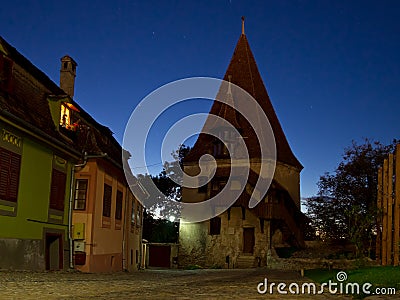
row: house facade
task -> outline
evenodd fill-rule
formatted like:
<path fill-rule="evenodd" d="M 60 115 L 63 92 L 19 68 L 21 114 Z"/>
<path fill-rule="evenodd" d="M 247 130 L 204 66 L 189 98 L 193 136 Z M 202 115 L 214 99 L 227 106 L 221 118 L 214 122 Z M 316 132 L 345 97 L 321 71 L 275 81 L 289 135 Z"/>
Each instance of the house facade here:
<path fill-rule="evenodd" d="M 244 21 L 243 21 L 242 32 L 223 80 L 230 83 L 220 88 L 217 99 L 228 97 L 226 103 L 215 101 L 210 111 L 210 115 L 216 115 L 228 121 L 242 136 L 249 153 L 250 169 L 248 178 L 243 191 L 233 205 L 210 220 L 196 223 L 181 223 L 179 235 L 179 262 L 181 266 L 189 265 L 214 266 L 228 268 L 239 268 L 269 265 L 274 256 L 281 248 L 304 247 L 302 224 L 304 218 L 300 210 L 300 173 L 303 167 L 294 155 L 288 143 L 272 105 L 261 77 L 244 31 Z M 213 155 L 217 163 L 216 173 L 210 182 L 198 188 L 183 188 L 182 195 L 183 202 L 200 202 L 214 197 L 227 185 L 231 168 L 235 168 L 230 155 L 236 151 L 235 133 L 209 118 L 205 122 L 204 128 L 215 133 L 215 136 L 228 137 L 227 145 L 210 135 L 200 134 L 190 153 L 184 158 L 184 170 L 190 175 L 197 175 L 200 170 L 198 164 L 199 158 L 205 154 Z M 230 101 L 233 107 L 237 107 L 238 95 L 232 92 L 231 84 L 235 84 L 251 95 L 261 107 L 271 126 L 276 144 L 276 166 L 271 185 L 267 193 L 254 208 L 249 209 L 249 202 L 257 181 L 260 177 L 261 151 L 254 130 L 248 121 L 239 113 L 226 104 Z M 238 189 L 239 182 L 232 181 L 230 190 Z M 254 120 L 262 119 L 255 113 Z M 259 128 L 264 128 L 268 125 L 260 124 Z"/>
<path fill-rule="evenodd" d="M 72 266 L 76 269 L 85 272 L 109 272 L 126 270 L 130 271 L 137 270 L 140 265 L 141 255 L 142 217 L 142 206 L 134 197 L 128 186 L 123 170 L 122 149 L 108 128 L 98 123 L 73 100 L 77 63 L 67 55 L 61 58 L 60 75 L 60 85 L 69 97 L 68 100 L 54 101 L 54 115 L 61 115 L 60 123 L 62 130 L 71 136 L 83 155 L 82 162 L 74 166 L 74 179 L 71 230 L 71 238 L 73 258 Z"/>
<path fill-rule="evenodd" d="M 3 39 L 0 39 L 0 53 L 1 89 L 0 94 L 1 116 L 0 122 L 2 133 L 1 149 L 0 236 L 0 268 L 6 268 L 42 270 L 46 269 L 53 270 L 73 268 L 89 272 L 106 272 L 137 269 L 141 258 L 141 221 L 142 207 L 129 190 L 122 168 L 122 149 L 109 129 L 96 121 L 73 100 L 77 63 L 67 55 L 61 58 L 60 83 L 59 87 Z"/>
<path fill-rule="evenodd" d="M 134 197 L 129 188 L 123 172 L 122 149 L 108 128 L 98 123 L 73 100 L 77 63 L 67 55 L 61 58 L 60 77 L 60 85 L 69 97 L 68 101 L 61 99 L 55 106 L 55 115 L 61 115 L 61 128 L 71 136 L 83 155 L 83 162 L 74 166 L 74 179 L 71 228 L 71 242 L 72 260 L 71 267 L 84 272 L 110 272 L 126 270 L 131 271 L 136 270 L 140 267 L 142 226 L 141 220 L 142 208 L 140 204 Z"/>
<path fill-rule="evenodd" d="M 0 269 L 56 270 L 68 268 L 69 249 L 68 242 L 68 213 L 72 168 L 79 160 L 80 154 L 69 140 L 61 134 L 53 121 L 49 105 L 49 96 L 64 93 L 49 78 L 0 37 L 0 155 Z"/>
<path fill-rule="evenodd" d="M 132 195 L 124 180 L 124 176 L 121 171 L 104 158 L 89 158 L 85 166 L 75 173 L 75 194 L 73 208 L 73 229 L 75 268 L 85 272 L 108 272 L 126 270 L 133 271 L 139 268 L 141 257 L 141 225 L 142 209 L 140 204 Z"/>

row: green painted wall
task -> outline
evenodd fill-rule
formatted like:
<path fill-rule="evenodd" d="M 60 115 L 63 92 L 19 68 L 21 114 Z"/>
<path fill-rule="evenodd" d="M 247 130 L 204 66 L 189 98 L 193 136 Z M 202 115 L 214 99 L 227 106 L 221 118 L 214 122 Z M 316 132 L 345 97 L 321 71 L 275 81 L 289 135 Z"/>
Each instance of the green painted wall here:
<path fill-rule="evenodd" d="M 53 151 L 25 136 L 23 140 L 18 199 L 17 216 L 4 216 L 0 215 L 0 238 L 33 239 L 43 239 L 43 228 L 52 228 L 60 230 L 65 230 L 65 238 L 67 238 L 67 226 L 49 224 L 48 215 L 50 193 L 51 177 L 53 165 Z M 70 191 L 71 173 L 71 163 L 67 163 L 67 177 L 65 199 L 63 222 L 64 225 L 68 225 L 68 203 Z M 44 223 L 28 221 L 27 219 L 39 221 Z"/>
<path fill-rule="evenodd" d="M 49 107 L 53 121 L 56 127 L 57 128 L 58 128 L 60 120 L 61 110 L 61 103 L 62 101 L 58 99 L 48 99 Z"/>

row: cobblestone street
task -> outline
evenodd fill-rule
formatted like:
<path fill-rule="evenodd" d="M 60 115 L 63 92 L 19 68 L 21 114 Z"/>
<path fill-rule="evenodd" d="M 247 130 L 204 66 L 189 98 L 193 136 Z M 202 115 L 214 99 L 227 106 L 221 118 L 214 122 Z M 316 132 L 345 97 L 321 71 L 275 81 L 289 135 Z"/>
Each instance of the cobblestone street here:
<path fill-rule="evenodd" d="M 300 277 L 299 273 L 287 271 L 260 269 L 210 270 L 146 270 L 134 273 L 96 274 L 90 274 L 67 272 L 18 272 L 0 271 L 0 299 L 142 299 L 270 299 L 351 299 L 351 298 L 338 295 L 331 295 L 326 293 L 321 295 L 279 295 L 275 289 L 273 294 L 260 295 L 257 291 L 257 285 L 267 277 L 269 282 L 282 282 L 291 283 L 312 282 L 308 279 Z"/>

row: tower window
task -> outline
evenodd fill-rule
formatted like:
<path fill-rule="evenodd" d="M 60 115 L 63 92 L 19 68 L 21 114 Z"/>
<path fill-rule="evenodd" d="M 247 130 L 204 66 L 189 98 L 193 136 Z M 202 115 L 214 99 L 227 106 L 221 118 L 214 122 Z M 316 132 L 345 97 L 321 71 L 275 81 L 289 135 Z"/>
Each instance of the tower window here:
<path fill-rule="evenodd" d="M 260 220 L 260 229 L 261 233 L 264 233 L 264 219 L 262 218 L 258 219 Z"/>
<path fill-rule="evenodd" d="M 215 191 L 221 191 L 225 186 L 227 182 L 224 180 L 214 180 L 212 183 L 212 190 Z"/>
<path fill-rule="evenodd" d="M 67 69 L 68 67 L 68 62 L 64 62 L 64 69 Z"/>
<path fill-rule="evenodd" d="M 199 184 L 200 186 L 198 188 L 198 193 L 207 193 L 207 190 L 208 186 L 206 182 L 207 182 L 208 178 L 207 176 L 201 176 L 199 179 Z"/>
<path fill-rule="evenodd" d="M 221 226 L 221 218 L 219 217 L 215 217 L 211 219 L 210 220 L 210 235 L 218 235 L 220 234 Z"/>

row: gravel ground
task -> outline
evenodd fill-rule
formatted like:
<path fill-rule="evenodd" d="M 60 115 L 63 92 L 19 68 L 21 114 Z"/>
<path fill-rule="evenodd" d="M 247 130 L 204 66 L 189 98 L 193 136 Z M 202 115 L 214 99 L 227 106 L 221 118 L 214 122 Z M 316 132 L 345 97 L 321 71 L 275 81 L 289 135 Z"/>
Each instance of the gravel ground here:
<path fill-rule="evenodd" d="M 11 271 L 0 271 L 0 299 L 143 299 L 271 299 L 352 299 L 348 297 L 326 293 L 318 295 L 293 295 L 289 293 L 285 295 L 278 294 L 276 288 L 273 293 L 259 294 L 256 286 L 267 278 L 269 283 L 273 282 L 277 283 L 284 282 L 288 285 L 293 282 L 299 283 L 300 287 L 302 282 L 312 282 L 308 279 L 300 277 L 297 272 L 259 269 L 211 270 L 145 270 L 133 273 L 91 274 L 72 272 L 33 272 Z M 386 299 L 396 299 L 393 296 Z"/>

